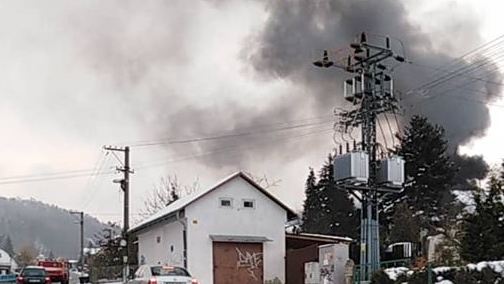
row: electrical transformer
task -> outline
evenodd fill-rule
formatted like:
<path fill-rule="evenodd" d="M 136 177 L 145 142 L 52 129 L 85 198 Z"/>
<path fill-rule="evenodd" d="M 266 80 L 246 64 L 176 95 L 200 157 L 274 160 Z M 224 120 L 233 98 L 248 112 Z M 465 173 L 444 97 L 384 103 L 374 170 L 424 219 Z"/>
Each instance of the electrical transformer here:
<path fill-rule="evenodd" d="M 362 151 L 352 151 L 339 156 L 335 156 L 333 161 L 334 177 L 336 181 L 345 181 L 351 183 L 363 183 L 368 181 L 369 175 L 369 156 L 366 152 Z"/>
<path fill-rule="evenodd" d="M 405 172 L 404 165 L 405 163 L 402 157 L 398 156 L 393 156 L 380 160 L 380 166 L 378 172 L 377 179 L 378 183 L 384 186 L 392 188 L 402 188 L 404 181 L 404 170 Z"/>

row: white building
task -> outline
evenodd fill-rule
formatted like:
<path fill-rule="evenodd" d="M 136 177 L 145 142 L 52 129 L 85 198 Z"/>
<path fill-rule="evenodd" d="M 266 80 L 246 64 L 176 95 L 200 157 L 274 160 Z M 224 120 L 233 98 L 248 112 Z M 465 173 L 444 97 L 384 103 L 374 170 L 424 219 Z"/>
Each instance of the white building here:
<path fill-rule="evenodd" d="M 285 234 L 284 225 L 288 219 L 296 217 L 294 212 L 265 190 L 245 174 L 238 172 L 225 179 L 213 187 L 192 194 L 174 202 L 161 211 L 133 227 L 130 232 L 138 237 L 139 259 L 140 264 L 167 264 L 187 267 L 192 275 L 203 284 L 218 283 L 259 283 L 276 278 L 285 284 Z"/>
<path fill-rule="evenodd" d="M 7 274 L 8 274 L 14 271 L 18 266 L 15 260 L 5 251 L 1 249 L 0 250 L 0 275 Z"/>

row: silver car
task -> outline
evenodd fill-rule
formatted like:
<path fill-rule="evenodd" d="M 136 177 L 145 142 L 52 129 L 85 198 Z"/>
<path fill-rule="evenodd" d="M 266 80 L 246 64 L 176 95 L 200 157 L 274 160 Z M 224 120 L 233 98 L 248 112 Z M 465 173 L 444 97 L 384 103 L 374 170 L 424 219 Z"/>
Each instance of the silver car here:
<path fill-rule="evenodd" d="M 181 267 L 172 266 L 152 265 L 142 265 L 136 271 L 133 279 L 128 284 L 199 284 L 199 282 L 191 276 L 187 270 Z"/>

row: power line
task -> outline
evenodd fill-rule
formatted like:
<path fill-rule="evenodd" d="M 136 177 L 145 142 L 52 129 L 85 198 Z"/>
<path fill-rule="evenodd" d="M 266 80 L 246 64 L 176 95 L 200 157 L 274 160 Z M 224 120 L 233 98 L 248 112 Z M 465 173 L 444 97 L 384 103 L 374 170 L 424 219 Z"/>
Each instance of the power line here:
<path fill-rule="evenodd" d="M 89 176 L 96 176 L 107 175 L 116 173 L 116 171 L 102 171 L 96 172 L 94 168 L 90 170 L 76 170 L 59 172 L 44 174 L 28 175 L 24 175 L 8 177 L 0 178 L 0 184 L 15 184 L 36 182 L 45 181 L 67 179 Z M 222 152 L 228 149 L 237 148 L 235 147 L 229 147 L 209 152 L 182 158 L 181 160 L 185 160 L 195 158 L 201 156 L 209 155 Z M 305 136 L 313 133 L 308 133 L 300 135 L 286 138 L 288 139 Z M 319 123 L 315 123 L 310 126 L 313 127 L 324 126 Z M 158 166 L 157 164 L 144 166 L 143 168 L 148 168 Z M 165 161 L 158 165 L 166 164 L 166 161 Z M 274 142 L 281 141 L 283 139 L 278 139 Z M 302 130 L 310 130 L 306 128 Z"/>
<path fill-rule="evenodd" d="M 443 91 L 439 91 L 432 95 L 420 99 L 419 104 L 424 103 L 438 97 L 448 95 L 452 92 L 467 86 L 478 81 L 503 86 L 504 83 L 487 80 L 485 77 L 500 70 L 500 65 L 504 56 L 503 50 L 504 50 L 503 41 L 504 35 L 503 35 L 465 54 L 454 61 L 460 61 L 455 66 L 461 64 L 466 61 L 461 61 L 468 55 L 472 55 L 465 60 L 469 61 L 475 58 L 481 58 L 467 65 L 465 65 L 455 70 L 451 70 L 438 68 L 439 72 L 449 73 L 408 91 L 417 90 L 423 87 L 427 90 L 437 87 L 444 83 L 457 77 L 466 77 L 472 79 L 468 81 L 462 81 L 462 83 Z M 486 105 L 493 105 L 498 107 L 502 106 L 496 104 L 471 98 L 463 98 L 458 94 L 451 97 L 475 103 L 480 103 Z M 487 95 L 492 95 L 487 92 L 470 88 L 464 89 L 467 90 L 483 93 Z M 490 65 L 494 66 L 492 68 L 476 75 L 477 72 Z M 484 50 L 486 54 L 483 53 Z"/>
<path fill-rule="evenodd" d="M 378 118 L 377 121 L 382 137 L 384 141 L 385 147 L 387 150 L 388 148 L 387 137 L 386 139 L 385 134 L 380 120 Z"/>
<path fill-rule="evenodd" d="M 321 116 L 316 116 L 287 121 L 270 123 L 266 124 L 261 124 L 245 127 L 236 128 L 231 130 L 227 131 L 218 132 L 202 136 L 203 137 L 221 136 L 225 136 L 244 133 L 241 131 L 252 130 L 259 130 L 266 131 L 270 129 L 274 126 L 278 126 L 287 125 L 295 126 L 299 125 L 304 122 L 315 121 L 323 119 L 332 118 L 334 115 L 319 115 Z M 131 146 L 140 146 L 144 144 L 158 143 L 165 142 L 169 142 L 178 139 L 168 138 L 162 138 L 164 139 L 150 140 L 131 141 L 127 143 L 119 143 L 122 144 L 127 144 Z M 182 140 L 187 140 L 196 139 L 196 138 L 189 137 Z"/>
<path fill-rule="evenodd" d="M 396 111 L 393 111 L 394 120 L 395 120 L 398 132 L 397 132 L 400 137 L 402 136 L 399 131 L 400 131 L 401 127 L 400 128 L 399 120 L 398 120 Z M 387 119 L 388 121 L 388 118 Z"/>
<path fill-rule="evenodd" d="M 12 184 L 16 183 L 40 181 L 48 180 L 65 179 L 73 177 L 93 176 L 96 170 L 96 166 L 91 169 L 83 169 L 64 171 L 49 173 L 38 174 L 20 175 L 4 177 L 0 177 L 0 184 Z M 325 123 L 330 120 L 320 121 L 320 122 L 300 124 L 279 128 L 261 130 L 260 132 L 256 132 L 257 134 L 265 132 L 273 133 L 279 131 L 304 128 L 307 129 L 311 127 Z M 162 145 L 164 143 L 189 143 L 203 141 L 213 139 L 224 139 L 225 136 L 209 136 L 205 137 L 196 137 L 183 140 L 149 142 L 154 146 L 154 144 Z M 306 121 L 314 118 L 318 119 L 326 117 L 332 117 L 332 115 L 325 115 L 310 118 L 306 118 L 298 121 Z M 283 123 L 278 122 L 270 125 L 278 125 Z M 247 135 L 253 135 L 253 132 L 248 132 Z M 111 173 L 113 172 L 105 172 L 98 175 Z M 228 135 L 225 137 L 233 137 Z M 251 129 L 252 127 L 247 128 Z"/>
<path fill-rule="evenodd" d="M 455 67 L 465 62 L 464 59 L 470 60 L 475 58 L 476 57 L 478 52 L 480 52 L 485 51 L 500 45 L 502 44 L 502 42 L 496 43 L 494 43 L 504 38 L 504 35 L 502 35 L 489 42 L 483 44 L 470 51 L 467 52 L 457 58 L 456 57 L 453 61 L 446 66 L 448 66 L 452 65 L 453 66 L 449 68 Z M 412 89 L 414 90 L 423 88 L 423 87 L 436 82 L 443 79 L 448 78 L 446 77 L 450 75 L 445 75 L 432 80 L 422 84 L 421 85 L 414 88 Z M 455 70 L 460 71 L 461 67 Z M 473 57 L 469 57 L 470 54 Z"/>
<path fill-rule="evenodd" d="M 456 75 L 460 76 L 473 73 L 489 65 L 496 64 L 500 63 L 500 61 L 495 61 L 485 60 L 482 62 L 480 61 L 470 65 L 467 65 L 467 67 L 471 67 L 469 69 L 464 71 L 464 72 L 456 74 Z M 480 74 L 480 76 L 485 76 L 495 72 L 499 70 L 499 66 L 497 64 L 497 66 L 490 70 L 489 70 L 483 74 Z M 427 90 L 432 89 L 439 85 L 443 83 L 445 83 L 449 80 L 447 80 L 438 82 L 437 83 L 426 88 L 424 89 Z M 465 85 L 476 82 L 478 80 L 482 80 L 480 79 L 482 78 L 478 77 L 466 82 L 465 80 L 466 84 Z M 504 54 L 502 54 L 497 57 L 498 58 L 494 58 L 494 60 L 500 59 L 504 57 Z M 440 95 L 438 94 L 440 93 L 433 95 L 434 96 Z M 449 79 L 452 79 L 456 77 L 453 77 Z M 475 64 L 478 63 L 480 64 Z"/>
<path fill-rule="evenodd" d="M 442 92 L 438 92 L 430 96 L 425 98 L 418 103 L 423 103 L 427 101 L 431 100 L 437 97 L 450 95 L 449 94 L 452 92 L 460 89 L 468 85 L 476 82 L 476 80 L 472 79 L 474 80 L 465 81 L 464 83 L 460 84 Z M 496 67 L 484 73 L 484 75 L 488 75 L 496 71 L 498 71 L 499 67 L 497 65 Z M 461 97 L 457 95 L 453 96 L 451 97 Z M 478 90 L 477 92 L 483 92 Z"/>
<path fill-rule="evenodd" d="M 476 80 L 481 81 L 485 83 L 493 84 L 501 86 L 504 86 L 504 83 L 500 82 L 493 81 L 484 79 L 485 78 L 476 77 L 468 75 L 462 74 L 458 74 L 455 76 L 463 77 Z M 450 70 L 444 69 L 437 67 L 425 64 L 424 64 L 411 61 L 408 63 L 410 63 L 415 67 L 420 67 L 427 68 L 435 70 L 446 73 L 452 72 Z"/>
<path fill-rule="evenodd" d="M 493 63 L 493 62 L 488 59 L 479 59 L 456 70 L 452 71 L 445 75 L 431 82 L 425 84 L 415 89 L 431 89 L 447 81 L 463 75 L 474 71 Z M 492 59 L 496 60 L 501 58 L 503 54 L 501 54 Z M 504 46 L 497 50 L 496 52 L 500 52 L 500 51 L 504 50 Z M 493 54 L 486 55 L 486 57 L 495 56 L 495 51 Z"/>
<path fill-rule="evenodd" d="M 395 136 L 389 120 L 387 115 L 385 113 L 384 116 L 387 124 L 392 138 L 392 143 L 394 147 L 395 145 Z M 398 129 L 399 131 L 399 128 Z"/>
<path fill-rule="evenodd" d="M 472 55 L 465 60 L 470 61 L 476 58 L 488 58 L 486 59 L 481 59 L 453 70 L 437 68 L 443 70 L 436 73 L 436 74 L 443 73 L 449 73 L 434 79 L 426 82 L 415 88 L 411 89 L 407 92 L 411 94 L 414 90 L 418 90 L 423 88 L 426 90 L 432 89 L 435 87 L 456 77 L 467 76 L 472 73 L 491 64 L 497 65 L 497 67 L 484 74 L 487 75 L 496 71 L 503 55 L 504 54 L 499 54 L 503 49 L 503 42 L 494 43 L 504 37 L 504 34 L 496 39 L 477 48 L 472 51 L 468 52 L 454 61 L 457 64 L 450 64 L 454 67 L 464 63 L 463 59 L 468 55 Z M 469 82 L 472 83 L 477 80 L 484 81 L 495 84 L 502 84 L 492 81 L 483 79 L 481 74 L 479 77 L 471 76 L 473 80 Z M 422 101 L 429 100 L 441 94 L 438 93 L 422 99 Z M 486 54 L 482 54 L 483 50 L 487 52 Z M 491 57 L 497 54 L 497 57 Z"/>
<path fill-rule="evenodd" d="M 82 169 L 80 170 L 74 170 L 57 172 L 40 174 L 20 175 L 16 176 L 4 177 L 0 178 L 0 182 L 4 181 L 20 179 L 38 178 L 43 177 L 47 177 L 63 175 L 70 174 L 82 174 L 79 176 L 83 176 L 92 175 L 94 169 Z"/>
<path fill-rule="evenodd" d="M 92 175 L 92 173 L 80 173 L 82 174 L 65 175 L 59 176 L 43 177 L 27 179 L 11 180 L 4 181 L 0 181 L 0 184 L 16 184 L 27 183 L 44 181 L 57 180 L 68 179 L 80 177 L 84 177 Z M 114 171 L 109 171 L 107 172 L 103 172 L 95 175 L 106 175 L 113 174 L 116 172 Z"/>
<path fill-rule="evenodd" d="M 133 144 L 132 143 L 131 147 L 141 147 L 154 146 L 174 144 L 183 144 L 187 143 L 200 142 L 225 139 L 239 137 L 254 135 L 263 133 L 272 132 L 302 128 L 318 125 L 326 123 L 331 120 L 327 120 L 319 122 L 304 124 L 270 129 L 251 132 L 246 132 L 229 134 L 225 135 L 213 136 L 200 137 L 177 140 L 162 140 L 154 142 L 150 142 Z"/>
<path fill-rule="evenodd" d="M 174 158 L 172 159 L 159 161 L 136 166 L 137 169 L 142 169 L 149 168 L 172 163 L 193 159 L 205 156 L 211 155 L 244 149 L 249 149 L 254 148 L 287 140 L 294 139 L 311 135 L 315 134 L 319 134 L 332 131 L 332 127 L 320 130 L 311 132 L 299 135 L 288 137 L 282 139 L 278 139 L 266 143 L 262 143 L 252 144 L 252 146 L 246 147 L 241 147 L 244 145 L 238 145 L 227 147 L 220 148 L 210 151 L 202 153 L 194 154 L 183 157 Z"/>
<path fill-rule="evenodd" d="M 82 210 L 83 210 L 86 208 L 93 199 L 95 195 L 99 188 L 98 184 L 94 183 L 92 186 L 92 191 L 88 194 L 87 199 L 84 203 L 83 201 Z M 107 151 L 104 158 L 101 163 L 97 171 L 98 174 L 101 173 L 101 172 L 104 167 L 105 161 L 110 161 L 109 159 L 105 159 L 109 157 L 108 155 L 109 151 Z M 96 175 L 94 175 L 93 182 L 96 181 Z"/>

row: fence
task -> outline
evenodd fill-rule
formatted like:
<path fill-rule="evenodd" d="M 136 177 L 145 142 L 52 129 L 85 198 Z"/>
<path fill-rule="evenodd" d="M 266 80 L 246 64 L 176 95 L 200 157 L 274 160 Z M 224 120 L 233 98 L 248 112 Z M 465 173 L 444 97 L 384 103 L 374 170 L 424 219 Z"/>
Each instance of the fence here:
<path fill-rule="evenodd" d="M 411 264 L 411 259 L 397 259 L 399 260 L 394 260 L 381 262 L 377 264 L 376 263 L 361 265 L 356 265 L 354 266 L 353 277 L 352 283 L 356 284 L 361 283 L 369 283 L 370 279 L 362 279 L 361 276 L 361 271 L 364 270 L 364 271 L 375 270 L 376 268 L 383 269 L 395 267 L 409 267 Z"/>
<path fill-rule="evenodd" d="M 122 281 L 123 271 L 123 266 L 111 266 L 95 267 L 91 266 L 89 274 L 90 282 L 93 283 L 103 282 L 103 280 L 116 280 L 120 282 Z M 130 275 L 133 275 L 138 266 L 132 265 L 130 265 L 129 272 L 130 270 Z"/>
<path fill-rule="evenodd" d="M 0 283 L 12 283 L 16 282 L 16 275 L 14 274 L 3 274 L 5 275 L 0 275 Z"/>

